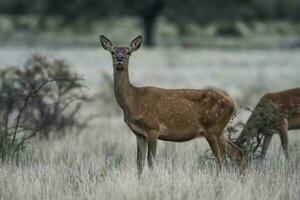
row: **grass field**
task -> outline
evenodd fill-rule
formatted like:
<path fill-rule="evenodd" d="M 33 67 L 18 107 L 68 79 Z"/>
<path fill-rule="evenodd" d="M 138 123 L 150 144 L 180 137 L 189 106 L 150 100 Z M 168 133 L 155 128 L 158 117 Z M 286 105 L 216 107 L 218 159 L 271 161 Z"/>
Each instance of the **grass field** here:
<path fill-rule="evenodd" d="M 300 193 L 299 181 L 300 159 L 300 142 L 299 131 L 290 131 L 290 140 L 291 162 L 287 163 L 281 154 L 278 136 L 274 138 L 265 161 L 261 163 L 251 163 L 242 177 L 233 166 L 229 166 L 217 177 L 214 162 L 210 161 L 203 163 L 203 153 L 209 146 L 203 138 L 183 143 L 159 142 L 157 158 L 154 171 L 149 171 L 146 166 L 142 179 L 138 181 L 135 169 L 136 148 L 135 137 L 125 125 L 121 115 L 114 115 L 109 117 L 105 116 L 94 120 L 88 128 L 80 135 L 71 134 L 62 139 L 49 142 L 32 141 L 20 165 L 8 164 L 1 164 L 0 171 L 0 199 L 180 199 L 250 199 L 299 199 Z M 130 70 L 131 81 L 136 85 L 150 85 L 173 88 L 201 88 L 211 86 L 225 90 L 237 99 L 240 105 L 253 107 L 262 93 L 300 86 L 300 51 L 296 50 L 233 50 L 229 51 L 215 50 L 200 50 L 168 49 L 160 48 L 153 50 L 144 49 L 132 55 Z M 108 83 L 103 80 L 103 73 L 107 73 L 112 76 L 111 58 L 109 54 L 100 48 L 56 49 L 17 47 L 10 47 L 0 48 L 0 66 L 8 66 L 12 64 L 21 65 L 31 53 L 41 52 L 52 58 L 63 58 L 85 79 L 85 84 L 88 88 L 86 92 L 92 95 L 104 90 L 113 89 L 108 87 Z M 88 115 L 94 112 L 102 112 L 106 109 L 105 105 L 88 105 L 81 115 Z M 240 110 L 239 117 L 244 121 L 250 113 Z"/>

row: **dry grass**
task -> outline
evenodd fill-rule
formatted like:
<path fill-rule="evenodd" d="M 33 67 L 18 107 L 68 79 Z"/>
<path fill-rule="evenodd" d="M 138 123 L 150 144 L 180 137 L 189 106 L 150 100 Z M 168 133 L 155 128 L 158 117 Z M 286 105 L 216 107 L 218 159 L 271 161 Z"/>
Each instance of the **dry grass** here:
<path fill-rule="evenodd" d="M 273 147 L 268 158 L 263 164 L 250 166 L 243 177 L 233 167 L 229 166 L 217 177 L 214 165 L 200 165 L 199 161 L 207 145 L 203 138 L 189 142 L 178 144 L 174 143 L 160 142 L 158 146 L 158 153 L 156 166 L 153 172 L 146 169 L 140 182 L 137 178 L 135 169 L 135 138 L 121 122 L 121 118 L 100 119 L 97 126 L 79 136 L 71 135 L 59 141 L 54 141 L 50 143 L 41 143 L 33 145 L 31 156 L 26 158 L 23 164 L 18 166 L 10 165 L 2 165 L 0 169 L 0 199 L 7 199 L 244 199 L 297 199 L 300 193 L 299 184 L 299 155 L 293 155 L 293 161 L 289 164 L 284 161 L 278 151 Z"/>
<path fill-rule="evenodd" d="M 92 127 L 86 130 L 80 135 L 70 135 L 63 139 L 50 142 L 33 142 L 20 165 L 8 164 L 2 164 L 0 168 L 0 199 L 114 199 L 244 199 L 298 199 L 300 195 L 299 183 L 300 179 L 300 153 L 295 147 L 299 146 L 299 132 L 290 133 L 290 137 L 292 161 L 288 163 L 283 159 L 279 147 L 278 137 L 273 141 L 266 160 L 262 163 L 250 165 L 243 177 L 230 165 L 217 177 L 214 162 L 209 161 L 203 164 L 203 152 L 209 147 L 204 139 L 197 139 L 189 142 L 179 143 L 159 142 L 157 160 L 154 171 L 150 172 L 146 167 L 141 182 L 137 179 L 135 167 L 136 147 L 135 138 L 122 121 L 122 116 L 115 116 L 110 118 L 101 118 L 95 121 Z M 201 88 L 209 85 L 225 89 L 235 96 L 242 105 L 254 105 L 260 94 L 270 90 L 277 90 L 299 86 L 300 59 L 299 51 L 241 51 L 237 52 L 209 51 L 184 51 L 176 49 L 170 50 L 159 49 L 154 51 L 143 50 L 133 56 L 131 69 L 132 81 L 138 85 L 153 85 L 165 87 L 186 87 Z M 74 68 L 80 74 L 87 80 L 86 85 L 90 88 L 89 92 L 94 93 L 106 87 L 100 79 L 103 71 L 112 74 L 110 55 L 99 49 L 64 49 L 46 50 L 36 49 L 48 53 L 51 57 L 66 58 Z M 4 65 L 21 63 L 32 51 L 23 48 L 5 49 L 0 49 L 0 60 Z M 85 116 L 94 111 L 101 111 L 103 107 L 86 108 Z M 244 118 L 248 115 L 243 113 Z"/>

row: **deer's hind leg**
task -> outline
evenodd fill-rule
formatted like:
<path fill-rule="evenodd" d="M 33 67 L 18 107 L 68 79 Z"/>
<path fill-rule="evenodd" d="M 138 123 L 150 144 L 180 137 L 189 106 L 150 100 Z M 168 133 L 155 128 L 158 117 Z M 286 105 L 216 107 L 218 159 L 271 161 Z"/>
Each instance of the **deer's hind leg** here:
<path fill-rule="evenodd" d="M 237 146 L 223 135 L 221 137 L 221 144 L 225 152 L 233 159 L 237 162 L 241 170 L 244 170 L 246 166 L 246 162 L 244 154 Z"/>
<path fill-rule="evenodd" d="M 218 171 L 221 171 L 222 167 L 223 169 L 224 161 L 224 154 L 221 147 L 219 142 L 219 138 L 217 136 L 213 135 L 209 136 L 206 137 L 206 138 L 209 144 L 210 148 L 211 148 L 216 159 L 216 160 L 218 167 Z"/>

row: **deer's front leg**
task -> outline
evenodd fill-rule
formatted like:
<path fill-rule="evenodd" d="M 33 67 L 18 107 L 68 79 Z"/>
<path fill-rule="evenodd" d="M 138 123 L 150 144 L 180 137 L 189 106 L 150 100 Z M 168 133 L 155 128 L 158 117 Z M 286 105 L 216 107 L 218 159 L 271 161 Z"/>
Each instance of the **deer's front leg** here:
<path fill-rule="evenodd" d="M 157 144 L 157 138 L 155 137 L 151 138 L 148 138 L 148 165 L 150 169 L 153 169 L 153 160 L 155 159 Z"/>
<path fill-rule="evenodd" d="M 265 158 L 266 153 L 268 149 L 270 143 L 273 135 L 267 134 L 269 135 L 265 135 L 264 139 L 261 153 L 261 157 L 262 159 Z"/>
<path fill-rule="evenodd" d="M 279 128 L 279 132 L 282 148 L 286 158 L 289 159 L 288 148 L 288 123 L 286 119 L 284 119 L 282 123 L 281 123 Z"/>
<path fill-rule="evenodd" d="M 137 143 L 137 166 L 138 174 L 139 178 L 141 176 L 145 161 L 146 151 L 147 145 L 147 141 L 145 137 L 138 135 L 136 135 Z"/>

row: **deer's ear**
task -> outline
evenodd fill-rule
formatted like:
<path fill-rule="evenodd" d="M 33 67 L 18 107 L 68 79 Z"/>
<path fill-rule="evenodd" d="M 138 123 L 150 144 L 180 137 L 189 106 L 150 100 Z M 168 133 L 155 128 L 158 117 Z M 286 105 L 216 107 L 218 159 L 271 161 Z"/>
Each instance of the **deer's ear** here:
<path fill-rule="evenodd" d="M 140 35 L 137 37 L 131 42 L 130 47 L 130 51 L 132 52 L 137 50 L 141 47 L 142 41 L 142 36 Z"/>
<path fill-rule="evenodd" d="M 113 45 L 111 41 L 107 38 L 105 36 L 101 35 L 100 38 L 101 43 L 104 49 L 108 51 L 112 51 L 113 47 Z"/>

